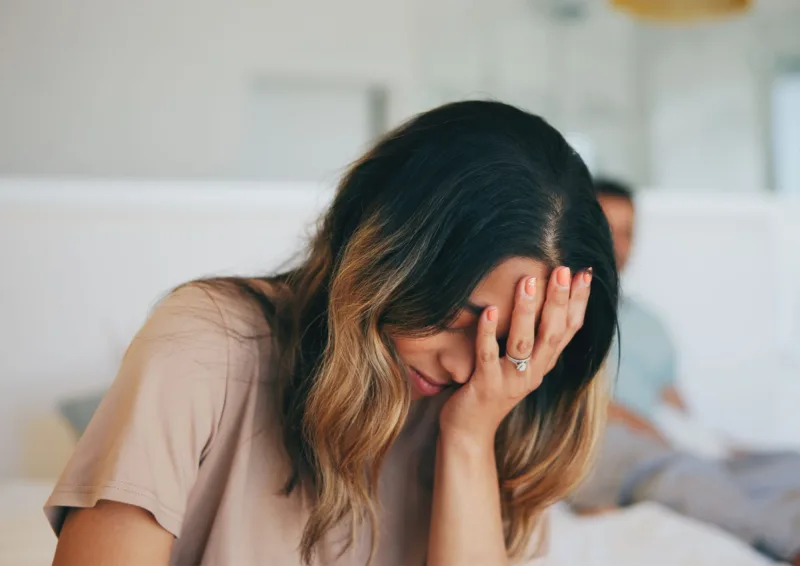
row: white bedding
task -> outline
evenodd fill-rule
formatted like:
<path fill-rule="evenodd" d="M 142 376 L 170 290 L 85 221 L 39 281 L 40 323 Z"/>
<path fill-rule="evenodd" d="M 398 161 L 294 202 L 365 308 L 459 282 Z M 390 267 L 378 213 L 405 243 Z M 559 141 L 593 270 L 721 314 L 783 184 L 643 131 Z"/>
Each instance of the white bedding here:
<path fill-rule="evenodd" d="M 558 505 L 553 509 L 549 557 L 542 561 L 542 566 L 707 566 L 714 564 L 724 564 L 728 566 L 764 566 L 774 564 L 735 538 L 718 529 L 684 517 L 655 504 L 650 503 L 591 517 L 577 517 Z"/>
<path fill-rule="evenodd" d="M 56 539 L 44 517 L 42 508 L 52 488 L 52 484 L 26 481 L 0 481 L 0 566 L 41 566 L 51 564 L 56 544 Z"/>
<path fill-rule="evenodd" d="M 655 505 L 646 504 L 624 510 L 587 518 L 574 516 L 560 506 L 553 509 L 551 529 L 550 554 L 546 559 L 538 561 L 537 566 L 707 566 L 711 564 L 724 564 L 728 566 L 766 566 L 772 563 L 758 555 L 743 544 L 718 530 L 684 518 Z M 56 540 L 45 520 L 41 509 L 52 487 L 48 484 L 20 481 L 0 483 L 0 566 L 39 566 L 51 563 Z"/>

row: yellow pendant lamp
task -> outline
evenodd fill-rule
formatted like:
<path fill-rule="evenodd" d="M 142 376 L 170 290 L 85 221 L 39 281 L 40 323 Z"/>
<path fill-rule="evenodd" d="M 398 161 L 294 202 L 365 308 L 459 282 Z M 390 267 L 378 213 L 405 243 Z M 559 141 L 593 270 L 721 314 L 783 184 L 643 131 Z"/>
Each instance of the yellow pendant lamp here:
<path fill-rule="evenodd" d="M 728 16 L 743 12 L 751 7 L 751 0 L 611 0 L 613 5 L 636 16 L 657 21 L 688 21 L 692 20 L 716 18 Z"/>

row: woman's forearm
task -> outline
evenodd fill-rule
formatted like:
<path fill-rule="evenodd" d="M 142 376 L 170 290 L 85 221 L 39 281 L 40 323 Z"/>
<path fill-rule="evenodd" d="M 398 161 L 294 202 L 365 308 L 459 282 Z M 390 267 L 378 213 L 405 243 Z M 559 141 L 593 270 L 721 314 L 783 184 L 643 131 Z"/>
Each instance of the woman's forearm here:
<path fill-rule="evenodd" d="M 498 481 L 493 443 L 489 441 L 478 443 L 468 439 L 440 436 L 437 446 L 433 499 L 427 565 L 432 566 L 501 566 L 508 563 L 503 531 Z"/>

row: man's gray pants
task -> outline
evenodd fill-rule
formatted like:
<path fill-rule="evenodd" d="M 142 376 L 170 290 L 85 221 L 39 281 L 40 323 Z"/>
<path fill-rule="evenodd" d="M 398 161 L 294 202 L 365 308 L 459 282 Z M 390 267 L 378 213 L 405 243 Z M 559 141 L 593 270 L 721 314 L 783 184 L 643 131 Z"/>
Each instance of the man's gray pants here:
<path fill-rule="evenodd" d="M 626 505 L 646 501 L 656 502 L 687 516 L 716 525 L 778 559 L 787 560 L 800 555 L 800 453 L 754 453 L 722 460 L 706 459 L 675 450 L 648 436 L 635 433 L 620 425 L 612 424 L 607 429 L 600 456 L 594 470 L 570 501 L 577 508 L 586 510 Z"/>

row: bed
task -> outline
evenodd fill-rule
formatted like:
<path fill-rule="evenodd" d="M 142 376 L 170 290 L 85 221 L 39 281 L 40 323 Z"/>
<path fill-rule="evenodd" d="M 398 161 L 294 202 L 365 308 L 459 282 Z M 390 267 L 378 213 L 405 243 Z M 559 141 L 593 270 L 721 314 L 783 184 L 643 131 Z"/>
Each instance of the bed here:
<path fill-rule="evenodd" d="M 587 517 L 575 516 L 563 505 L 558 505 L 551 510 L 550 552 L 547 557 L 532 564 L 536 566 L 689 566 L 706 566 L 710 564 L 724 564 L 728 566 L 766 566 L 772 563 L 732 537 L 717 529 L 683 517 L 654 504 L 644 504 L 625 509 Z M 65 421 L 58 416 L 44 415 L 29 426 L 23 444 L 39 447 L 29 452 L 25 462 L 28 478 L 0 481 L 0 566 L 38 566 L 51 563 L 56 540 L 43 515 L 42 508 L 64 459 L 71 449 L 72 436 Z"/>
<path fill-rule="evenodd" d="M 536 562 L 530 566 L 670 566 L 707 566 L 711 564 L 724 564 L 728 566 L 766 566 L 771 563 L 725 533 L 679 516 L 656 505 L 644 504 L 627 509 L 589 517 L 577 517 L 561 506 L 554 508 L 551 514 L 550 554 L 544 559 Z M 40 509 L 49 493 L 51 483 L 32 480 L 14 480 L 0 483 L 0 566 L 39 566 L 51 563 L 56 541 Z"/>
<path fill-rule="evenodd" d="M 45 519 L 41 509 L 53 484 L 46 481 L 17 479 L 0 481 L 0 566 L 39 566 L 51 564 L 56 540 Z"/>

